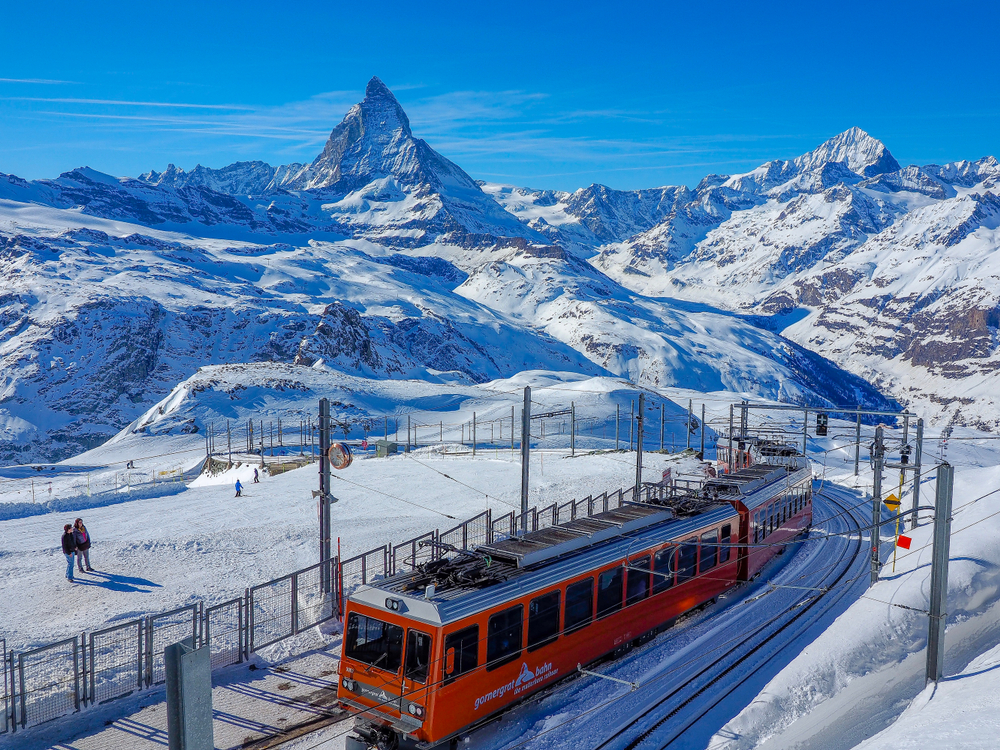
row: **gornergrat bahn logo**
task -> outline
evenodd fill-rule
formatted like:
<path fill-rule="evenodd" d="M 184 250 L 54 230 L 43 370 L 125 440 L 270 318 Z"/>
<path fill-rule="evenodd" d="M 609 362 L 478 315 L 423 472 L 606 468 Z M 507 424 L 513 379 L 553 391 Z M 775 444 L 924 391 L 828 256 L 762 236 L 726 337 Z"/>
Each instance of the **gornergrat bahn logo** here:
<path fill-rule="evenodd" d="M 555 676 L 560 671 L 549 662 L 544 663 L 533 670 L 524 662 L 522 662 L 521 670 L 517 678 L 502 686 L 476 699 L 474 710 L 478 710 L 481 706 L 494 699 L 499 698 L 508 693 L 516 695 L 538 684 L 545 679 Z"/>

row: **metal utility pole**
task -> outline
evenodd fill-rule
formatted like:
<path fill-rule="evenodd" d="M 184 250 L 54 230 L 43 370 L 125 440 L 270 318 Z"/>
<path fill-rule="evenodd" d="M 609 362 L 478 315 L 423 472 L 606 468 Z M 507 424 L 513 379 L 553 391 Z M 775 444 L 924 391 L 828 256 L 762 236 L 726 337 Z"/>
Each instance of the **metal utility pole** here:
<path fill-rule="evenodd" d="M 917 509 L 919 505 L 919 501 L 921 474 L 922 448 L 923 436 L 923 418 L 917 419 L 916 428 L 913 489 L 912 490 L 912 512 L 910 516 L 910 529 L 917 527 L 918 517 Z"/>
<path fill-rule="evenodd" d="M 230 423 L 227 419 L 227 432 L 228 454 L 228 464 L 231 469 L 233 464 L 232 459 L 232 455 L 231 434 Z"/>
<path fill-rule="evenodd" d="M 576 432 L 575 409 L 575 403 L 571 401 L 571 427 L 570 438 L 571 456 L 575 456 L 575 438 Z"/>
<path fill-rule="evenodd" d="M 948 577 L 948 564 L 950 548 L 951 519 L 954 469 L 949 463 L 943 463 L 938 468 L 936 494 L 931 579 L 929 622 L 927 653 L 926 682 L 938 682 L 943 676 L 945 645 L 944 638 L 945 632 Z"/>
<path fill-rule="evenodd" d="M 805 456 L 807 455 L 808 421 L 808 416 L 809 412 L 807 408 L 804 412 L 803 435 L 803 444 L 802 455 Z"/>
<path fill-rule="evenodd" d="M 329 452 L 331 442 L 330 429 L 330 412 L 328 399 L 322 398 L 319 402 L 319 473 L 320 485 L 319 492 L 320 514 L 320 562 L 325 562 L 332 557 L 331 541 L 330 484 L 331 478 Z M 329 591 L 329 569 L 324 564 L 321 568 L 321 576 L 324 591 Z"/>
<path fill-rule="evenodd" d="M 511 418 L 512 422 L 511 435 L 511 450 L 513 455 L 515 448 L 515 436 L 516 432 L 515 425 L 515 408 L 513 404 L 511 407 Z"/>
<path fill-rule="evenodd" d="M 406 452 L 410 452 L 410 448 L 411 442 L 410 444 L 411 432 L 411 418 L 409 414 L 407 416 L 407 437 Z"/>
<path fill-rule="evenodd" d="M 471 435 L 472 441 L 472 455 L 475 456 L 476 454 L 476 414 L 477 413 L 473 412 L 472 429 Z"/>
<path fill-rule="evenodd" d="M 439 421 L 439 443 L 440 441 L 443 445 L 443 421 Z"/>
<path fill-rule="evenodd" d="M 693 416 L 693 412 L 692 410 L 693 406 L 691 398 L 689 400 L 688 417 L 687 421 L 686 438 L 686 449 L 690 449 L 691 445 L 691 428 Z"/>
<path fill-rule="evenodd" d="M 703 460 L 704 459 L 705 443 L 705 420 L 706 408 L 703 402 L 701 412 L 700 441 L 700 452 Z"/>
<path fill-rule="evenodd" d="M 734 406 L 732 403 L 730 406 L 729 428 L 728 441 L 728 470 L 731 474 L 733 470 L 733 439 L 734 417 Z"/>
<path fill-rule="evenodd" d="M 661 401 L 660 408 L 660 452 L 662 453 L 664 449 L 664 405 Z"/>
<path fill-rule="evenodd" d="M 858 477 L 859 473 L 860 447 L 861 435 L 861 414 L 859 408 L 857 415 L 855 442 L 855 452 L 854 475 Z"/>
<path fill-rule="evenodd" d="M 631 407 L 629 430 L 629 450 L 633 449 L 632 448 L 633 442 L 633 434 L 635 415 L 635 402 L 633 399 L 631 402 Z"/>
<path fill-rule="evenodd" d="M 526 534 L 527 528 L 528 493 L 530 448 L 530 410 L 531 406 L 530 395 L 530 386 L 524 386 L 524 400 L 522 414 L 521 459 L 522 470 L 521 475 L 521 533 Z"/>
<path fill-rule="evenodd" d="M 634 501 L 639 502 L 640 496 L 642 465 L 642 458 L 644 427 L 645 394 L 640 392 L 639 401 L 639 407 L 637 427 L 637 449 L 636 472 L 634 495 Z"/>
<path fill-rule="evenodd" d="M 874 474 L 872 503 L 873 521 L 873 527 L 871 533 L 871 585 L 877 584 L 880 567 L 879 549 L 880 539 L 881 505 L 881 489 L 884 455 L 883 429 L 880 424 L 875 430 L 875 441 L 873 445 Z"/>
<path fill-rule="evenodd" d="M 620 445 L 619 437 L 620 415 L 620 406 L 616 404 L 616 414 L 615 435 L 616 451 L 619 450 L 619 443 Z"/>

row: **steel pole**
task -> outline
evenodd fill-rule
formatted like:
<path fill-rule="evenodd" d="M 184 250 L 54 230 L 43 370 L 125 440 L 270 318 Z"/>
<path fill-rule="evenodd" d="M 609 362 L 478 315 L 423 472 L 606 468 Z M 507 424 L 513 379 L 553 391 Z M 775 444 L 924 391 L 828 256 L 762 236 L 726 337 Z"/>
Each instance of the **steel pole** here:
<path fill-rule="evenodd" d="M 645 394 L 640 392 L 639 401 L 639 407 L 637 427 L 637 450 L 636 473 L 634 496 L 634 501 L 639 502 L 639 496 L 641 485 L 643 443 L 644 429 Z"/>
<path fill-rule="evenodd" d="M 733 472 L 733 440 L 734 418 L 734 406 L 732 403 L 730 406 L 729 428 L 728 445 L 728 457 L 727 461 L 729 474 Z"/>
<path fill-rule="evenodd" d="M 877 584 L 880 567 L 879 549 L 880 541 L 881 503 L 881 487 L 884 456 L 883 429 L 881 425 L 875 429 L 874 457 L 875 463 L 874 472 L 872 505 L 873 521 L 871 535 L 871 585 Z"/>
<path fill-rule="evenodd" d="M 856 429 L 855 453 L 854 476 L 859 476 L 860 443 L 861 437 L 861 414 L 859 409 L 857 414 Z"/>
<path fill-rule="evenodd" d="M 923 419 L 919 418 L 916 423 L 915 452 L 914 473 L 912 495 L 912 509 L 913 511 L 910 515 L 910 528 L 913 529 L 917 526 L 920 488 L 923 434 Z"/>
<path fill-rule="evenodd" d="M 689 399 L 688 416 L 687 422 L 686 437 L 686 449 L 690 449 L 691 445 L 691 426 L 693 415 L 693 403 L 691 399 Z"/>
<path fill-rule="evenodd" d="M 322 398 L 319 402 L 319 473 L 320 533 L 320 563 L 325 562 L 330 559 L 332 554 L 331 541 L 330 506 L 329 501 L 331 476 L 330 471 L 329 451 L 330 445 L 330 412 L 328 399 Z M 327 565 L 320 568 L 324 591 L 329 589 Z"/>
<path fill-rule="evenodd" d="M 522 470 L 521 475 L 521 534 L 527 533 L 528 488 L 529 484 L 530 436 L 530 386 L 525 386 L 522 416 L 521 459 Z"/>
<path fill-rule="evenodd" d="M 472 430 L 471 436 L 472 440 L 472 455 L 475 456 L 476 454 L 476 413 L 473 411 Z"/>
<path fill-rule="evenodd" d="M 616 405 L 616 414 L 615 435 L 616 451 L 619 450 L 620 440 L 619 436 L 620 418 L 620 405 Z"/>
<path fill-rule="evenodd" d="M 808 410 L 804 410 L 803 440 L 803 444 L 802 455 L 805 456 L 807 455 L 807 448 L 808 426 Z"/>
<path fill-rule="evenodd" d="M 662 453 L 664 450 L 664 405 L 661 401 L 660 408 L 660 452 Z"/>
<path fill-rule="evenodd" d="M 575 437 L 576 431 L 575 408 L 575 403 L 571 401 L 571 431 L 570 438 L 571 456 L 575 456 Z"/>
<path fill-rule="evenodd" d="M 938 681 L 942 678 L 945 652 L 945 633 L 948 578 L 948 563 L 950 548 L 950 531 L 952 504 L 954 468 L 950 465 L 944 462 L 938 468 L 936 494 L 931 578 L 926 681 Z"/>
<path fill-rule="evenodd" d="M 701 412 L 700 441 L 700 452 L 703 460 L 704 460 L 705 444 L 705 420 L 706 408 L 703 402 Z"/>

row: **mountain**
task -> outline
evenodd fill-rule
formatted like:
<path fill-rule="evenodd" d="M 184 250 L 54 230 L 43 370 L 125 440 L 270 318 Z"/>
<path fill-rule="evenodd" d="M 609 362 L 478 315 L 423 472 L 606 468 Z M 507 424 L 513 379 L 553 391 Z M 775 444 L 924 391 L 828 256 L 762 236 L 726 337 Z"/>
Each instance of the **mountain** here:
<path fill-rule="evenodd" d="M 991 428 L 1000 427 L 1000 406 L 993 394 L 1000 358 L 1000 318 L 993 257 L 1000 244 L 996 211 L 999 168 L 994 157 L 950 164 L 900 167 L 883 144 L 855 127 L 794 160 L 769 162 L 746 174 L 705 178 L 688 204 L 654 227 L 627 240 L 602 246 L 592 262 L 635 293 L 705 302 L 727 310 L 748 314 L 757 322 L 814 351 L 820 352 L 933 420 Z M 722 204 L 720 190 L 730 190 Z"/>
<path fill-rule="evenodd" d="M 324 368 L 362 377 L 478 383 L 532 369 L 625 377 L 646 385 L 729 390 L 792 402 L 830 405 L 856 403 L 887 409 L 895 403 L 865 380 L 908 397 L 912 395 L 879 369 L 895 349 L 860 351 L 836 331 L 868 324 L 864 309 L 880 285 L 854 258 L 871 247 L 869 263 L 884 264 L 897 245 L 919 241 L 908 233 L 886 234 L 908 215 L 933 224 L 929 207 L 959 201 L 938 220 L 940 242 L 956 248 L 990 228 L 995 212 L 991 203 L 965 183 L 995 179 L 995 161 L 891 171 L 891 154 L 861 131 L 850 131 L 802 157 L 757 170 L 760 176 L 709 176 L 694 189 L 674 186 L 624 192 L 597 185 L 569 193 L 480 184 L 413 134 L 407 115 L 377 77 L 308 166 L 240 162 L 221 169 L 172 167 L 133 178 L 116 178 L 85 167 L 34 182 L 0 174 L 0 458 L 12 462 L 65 457 L 102 441 L 138 417 L 203 365 L 272 362 Z M 893 344 L 917 366 L 955 352 L 925 349 L 903 337 Z M 850 319 L 839 330 L 834 307 L 857 287 Z M 828 299 L 825 286 L 839 283 L 845 294 Z M 838 263 L 833 277 L 816 274 Z M 872 279 L 871 294 L 858 287 Z"/>

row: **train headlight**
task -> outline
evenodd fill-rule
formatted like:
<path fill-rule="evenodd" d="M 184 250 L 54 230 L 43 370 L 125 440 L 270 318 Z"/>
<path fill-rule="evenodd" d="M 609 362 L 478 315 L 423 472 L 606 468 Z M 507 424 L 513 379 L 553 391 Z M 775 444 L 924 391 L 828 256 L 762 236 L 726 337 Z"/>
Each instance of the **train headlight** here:
<path fill-rule="evenodd" d="M 391 598 L 385 598 L 385 607 L 389 610 L 396 611 L 400 610 L 401 601 L 397 599 Z"/>
<path fill-rule="evenodd" d="M 408 710 L 410 714 L 418 718 L 423 718 L 424 714 L 424 708 L 414 703 L 410 703 L 408 706 Z"/>
<path fill-rule="evenodd" d="M 347 690 L 354 692 L 356 692 L 357 685 L 356 681 L 345 677 L 342 681 L 342 686 Z"/>

